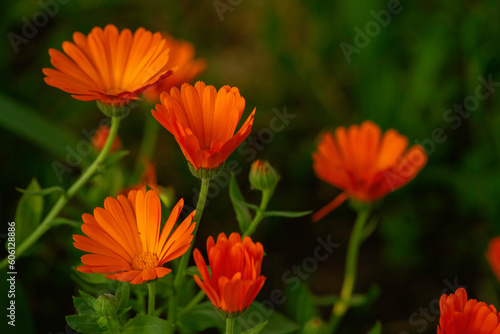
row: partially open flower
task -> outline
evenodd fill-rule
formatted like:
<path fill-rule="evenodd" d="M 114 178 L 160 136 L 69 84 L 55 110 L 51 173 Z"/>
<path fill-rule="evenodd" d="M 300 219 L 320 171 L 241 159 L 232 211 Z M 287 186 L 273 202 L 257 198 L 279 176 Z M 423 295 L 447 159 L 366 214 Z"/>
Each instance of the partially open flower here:
<path fill-rule="evenodd" d="M 195 48 L 193 44 L 187 41 L 181 40 L 177 40 L 170 36 L 165 34 L 161 34 L 167 42 L 167 46 L 170 50 L 167 67 L 172 68 L 176 68 L 175 72 L 167 78 L 162 81 L 157 83 L 144 91 L 144 95 L 146 99 L 152 102 L 160 102 L 160 94 L 164 91 L 169 92 L 172 87 L 180 87 L 180 85 L 186 82 L 190 82 L 206 69 L 206 61 L 203 59 L 195 59 Z"/>
<path fill-rule="evenodd" d="M 45 82 L 50 85 L 72 94 L 75 99 L 86 101 L 98 100 L 104 105 L 115 106 L 121 106 L 134 99 L 145 89 L 172 74 L 172 70 L 167 65 L 169 51 L 165 41 L 159 32 L 154 34 L 142 28 L 137 29 L 133 35 L 129 29 L 125 29 L 119 32 L 116 26 L 110 24 L 103 29 L 96 27 L 86 36 L 79 32 L 73 33 L 73 42 L 64 42 L 62 46 L 64 53 L 54 49 L 49 50 L 52 65 L 56 68 L 44 68 Z"/>
<path fill-rule="evenodd" d="M 234 87 L 224 86 L 217 92 L 214 86 L 208 86 L 199 80 L 194 87 L 186 83 L 179 89 L 175 87 L 171 89 L 170 93 L 163 92 L 161 96 L 161 104 L 156 105 L 156 110 L 152 110 L 153 115 L 167 130 L 173 134 L 187 160 L 196 171 L 203 169 L 214 170 L 223 164 L 230 155 L 250 133 L 255 113 L 255 108 L 239 130 L 235 133 L 236 128 L 242 116 L 245 106 L 245 100 L 240 94 L 238 88 Z"/>
<path fill-rule="evenodd" d="M 128 197 L 120 195 L 116 198 L 108 197 L 104 203 L 104 208 L 97 207 L 94 211 L 94 215 L 86 214 L 82 216 L 84 223 L 81 228 L 86 236 L 74 235 L 74 246 L 79 249 L 91 253 L 82 256 L 81 261 L 85 264 L 77 268 L 80 272 L 108 274 L 107 278 L 138 284 L 164 276 L 172 271 L 162 265 L 181 256 L 189 249 L 193 236 L 195 225 L 192 221 L 195 214 L 195 210 L 174 230 L 173 228 L 182 210 L 183 204 L 182 199 L 177 203 L 160 233 L 161 206 L 159 197 L 153 189 L 147 192 L 134 190 L 129 192 Z"/>
<path fill-rule="evenodd" d="M 439 324 L 437 328 L 437 334 L 500 334 L 500 314 L 493 305 L 488 306 L 486 303 L 478 301 L 474 299 L 467 300 L 467 294 L 464 288 L 458 288 L 456 292 L 449 295 L 443 294 L 440 299 L 440 307 L 441 315 L 439 320 Z"/>
<path fill-rule="evenodd" d="M 208 271 L 206 262 L 198 249 L 195 249 L 193 255 L 197 266 L 201 274 L 201 278 L 196 275 L 194 277 L 195 281 L 206 294 L 216 308 L 225 316 L 235 317 L 249 307 L 261 289 L 265 281 L 265 277 L 260 275 L 262 259 L 263 259 L 263 247 L 261 243 L 254 243 L 250 237 L 245 237 L 242 242 L 241 237 L 238 233 L 232 233 L 229 238 L 222 232 L 217 239 L 217 243 L 215 243 L 213 238 L 209 237 L 207 241 L 207 250 L 209 263 L 211 271 L 211 277 Z"/>
<path fill-rule="evenodd" d="M 380 127 L 370 121 L 365 121 L 359 126 L 353 125 L 348 128 L 340 127 L 336 129 L 335 134 L 325 133 L 319 143 L 317 152 L 313 153 L 314 170 L 319 178 L 343 190 L 344 191 L 325 207 L 313 215 L 313 221 L 318 221 L 348 198 L 352 198 L 361 202 L 371 202 L 381 198 L 404 185 L 414 178 L 427 162 L 427 155 L 421 146 L 415 145 L 408 149 L 408 139 L 392 129 L 382 134 Z"/>

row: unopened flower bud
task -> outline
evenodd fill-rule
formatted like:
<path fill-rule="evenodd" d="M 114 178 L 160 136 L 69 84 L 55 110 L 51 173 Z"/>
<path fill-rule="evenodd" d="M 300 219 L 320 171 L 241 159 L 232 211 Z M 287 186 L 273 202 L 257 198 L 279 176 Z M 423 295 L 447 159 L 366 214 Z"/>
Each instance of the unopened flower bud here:
<path fill-rule="evenodd" d="M 95 302 L 94 306 L 96 314 L 100 316 L 107 317 L 111 317 L 115 315 L 119 308 L 119 300 L 114 295 L 110 294 L 104 294 L 100 296 L 99 297 Z"/>
<path fill-rule="evenodd" d="M 253 188 L 263 191 L 264 190 L 274 189 L 280 178 L 279 174 L 272 167 L 267 161 L 255 160 L 252 165 L 249 176 L 249 181 Z"/>
<path fill-rule="evenodd" d="M 308 334 L 322 334 L 326 333 L 326 327 L 323 321 L 319 318 L 313 318 L 307 322 L 304 326 L 303 332 L 301 333 Z"/>

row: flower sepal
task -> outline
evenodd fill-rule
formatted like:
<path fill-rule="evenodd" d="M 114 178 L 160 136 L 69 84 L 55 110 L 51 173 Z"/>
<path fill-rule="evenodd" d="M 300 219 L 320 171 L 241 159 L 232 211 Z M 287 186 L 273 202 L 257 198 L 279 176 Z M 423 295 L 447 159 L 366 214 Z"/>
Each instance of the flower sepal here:
<path fill-rule="evenodd" d="M 114 117 L 118 117 L 122 119 L 128 116 L 130 109 L 127 105 L 119 105 L 119 106 L 107 104 L 104 103 L 99 101 L 96 101 L 98 109 L 105 115 L 110 118 Z"/>
<path fill-rule="evenodd" d="M 251 169 L 249 175 L 249 181 L 252 187 L 258 190 L 262 191 L 269 190 L 272 194 L 276 186 L 280 179 L 280 175 L 276 171 L 267 161 L 256 160 L 252 164 Z"/>
<path fill-rule="evenodd" d="M 208 168 L 204 168 L 196 169 L 192 164 L 188 162 L 189 169 L 194 176 L 201 179 L 213 179 L 224 169 L 225 165 L 225 163 L 223 163 L 217 167 L 212 169 Z"/>

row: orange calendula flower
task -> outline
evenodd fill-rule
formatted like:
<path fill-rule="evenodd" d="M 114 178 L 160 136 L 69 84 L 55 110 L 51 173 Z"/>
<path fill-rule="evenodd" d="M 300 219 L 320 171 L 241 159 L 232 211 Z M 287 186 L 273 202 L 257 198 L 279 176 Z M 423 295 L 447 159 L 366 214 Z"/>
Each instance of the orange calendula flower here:
<path fill-rule="evenodd" d="M 195 48 L 193 44 L 187 41 L 181 40 L 177 40 L 170 36 L 163 34 L 164 39 L 167 41 L 167 46 L 170 50 L 167 67 L 172 68 L 177 68 L 175 72 L 170 76 L 162 81 L 145 90 L 144 95 L 146 99 L 152 102 L 158 102 L 160 99 L 160 94 L 164 91 L 169 92 L 172 87 L 178 87 L 185 82 L 189 82 L 206 69 L 206 63 L 204 59 L 195 59 Z"/>
<path fill-rule="evenodd" d="M 474 299 L 467 300 L 467 293 L 463 288 L 459 288 L 455 293 L 448 296 L 445 294 L 441 295 L 440 304 L 441 315 L 437 329 L 437 334 L 500 334 L 500 315 L 493 305 L 488 306 L 486 303 L 478 301 Z"/>
<path fill-rule="evenodd" d="M 110 130 L 109 127 L 105 126 L 100 126 L 96 132 L 92 139 L 92 143 L 95 148 L 99 151 L 101 151 L 104 147 L 109 135 Z M 111 152 L 114 151 L 119 150 L 121 147 L 121 142 L 119 138 L 115 137 L 110 150 Z"/>
<path fill-rule="evenodd" d="M 220 166 L 251 132 L 255 112 L 255 108 L 235 135 L 235 131 L 245 108 L 245 100 L 240 94 L 238 88 L 234 87 L 224 86 L 217 92 L 214 86 L 208 86 L 199 80 L 194 87 L 186 83 L 179 89 L 175 87 L 171 89 L 170 93 L 163 92 L 161 96 L 161 104 L 156 105 L 156 110 L 152 110 L 153 115 L 175 138 L 189 163 L 197 170 L 202 169 L 214 169 Z"/>
<path fill-rule="evenodd" d="M 74 235 L 74 246 L 79 249 L 91 253 L 82 256 L 81 261 L 85 264 L 77 268 L 80 272 L 109 274 L 104 277 L 121 281 L 126 281 L 136 284 L 162 277 L 172 271 L 162 266 L 166 263 L 181 256 L 189 249 L 193 236 L 195 224 L 192 220 L 196 211 L 193 211 L 174 231 L 173 228 L 182 210 L 183 204 L 182 199 L 177 203 L 160 233 L 161 205 L 157 193 L 153 190 L 147 191 L 130 191 L 127 197 L 120 195 L 116 198 L 108 197 L 104 203 L 104 208 L 97 207 L 94 211 L 94 215 L 86 214 L 82 216 L 84 223 L 81 229 L 86 236 Z"/>
<path fill-rule="evenodd" d="M 317 152 L 313 153 L 314 170 L 319 178 L 343 190 L 344 191 L 325 207 L 313 215 L 313 221 L 318 221 L 348 198 L 352 198 L 362 202 L 370 202 L 380 199 L 390 192 L 400 188 L 414 178 L 427 162 L 427 155 L 421 146 L 415 145 L 408 149 L 408 139 L 392 129 L 382 134 L 380 127 L 370 121 L 365 121 L 359 126 L 353 125 L 348 128 L 340 127 L 336 129 L 335 134 L 325 133 L 319 143 Z"/>
<path fill-rule="evenodd" d="M 120 106 L 136 98 L 144 89 L 169 76 L 172 72 L 167 65 L 169 51 L 165 41 L 159 32 L 154 34 L 142 28 L 137 29 L 133 34 L 128 28 L 119 32 L 116 26 L 110 24 L 103 29 L 96 27 L 86 36 L 79 32 L 73 33 L 73 42 L 64 42 L 62 46 L 64 53 L 54 49 L 49 50 L 51 62 L 55 69 L 47 68 L 43 69 L 46 83 L 69 93 L 78 100 L 89 101 L 97 100 L 107 105 Z"/>
<path fill-rule="evenodd" d="M 245 237 L 242 242 L 241 237 L 238 233 L 232 233 L 229 238 L 222 232 L 217 239 L 217 243 L 215 243 L 213 238 L 209 237 L 207 241 L 207 250 L 209 263 L 211 270 L 211 277 L 208 271 L 206 262 L 198 249 L 194 250 L 193 256 L 202 277 L 194 276 L 195 281 L 206 294 L 216 308 L 227 315 L 231 314 L 234 316 L 246 310 L 251 304 L 261 289 L 265 281 L 265 277 L 260 275 L 263 256 L 263 247 L 261 243 L 254 243 L 250 237 Z"/>
<path fill-rule="evenodd" d="M 500 237 L 497 237 L 490 240 L 487 251 L 486 252 L 486 257 L 488 261 L 493 272 L 499 281 L 500 281 Z"/>

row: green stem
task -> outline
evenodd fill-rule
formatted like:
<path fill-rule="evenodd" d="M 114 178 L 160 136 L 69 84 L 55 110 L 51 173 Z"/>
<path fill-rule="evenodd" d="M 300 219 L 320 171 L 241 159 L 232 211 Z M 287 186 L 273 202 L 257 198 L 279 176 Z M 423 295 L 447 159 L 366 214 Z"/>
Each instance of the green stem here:
<path fill-rule="evenodd" d="M 119 327 L 120 329 L 120 326 L 117 320 L 113 318 L 112 318 L 108 320 L 108 326 L 107 324 L 108 330 L 108 332 L 111 334 L 119 334 L 120 332 Z"/>
<path fill-rule="evenodd" d="M 340 323 L 342 318 L 349 308 L 355 284 L 357 267 L 358 255 L 363 236 L 363 230 L 370 213 L 368 209 L 359 210 L 349 242 L 346 261 L 346 267 L 343 284 L 340 295 L 340 300 L 334 305 L 329 323 L 329 333 L 334 333 Z"/>
<path fill-rule="evenodd" d="M 255 217 L 254 218 L 245 232 L 244 231 L 243 237 L 250 236 L 254 233 L 260 222 L 264 217 L 264 213 L 271 198 L 273 191 L 271 190 L 264 190 L 262 193 L 261 203 L 260 204 L 259 209 L 256 213 Z"/>
<path fill-rule="evenodd" d="M 200 222 L 205 205 L 209 187 L 210 179 L 206 178 L 202 178 L 201 187 L 199 196 L 196 208 L 196 212 L 193 220 L 196 224 L 193 233 L 193 242 L 188 250 L 181 258 L 174 281 L 173 286 L 174 290 L 172 294 L 169 299 L 169 304 L 168 321 L 169 321 L 175 324 L 177 320 L 178 296 L 181 288 L 184 281 L 185 272 L 191 256 L 196 235 Z"/>
<path fill-rule="evenodd" d="M 18 258 L 51 227 L 51 221 L 57 216 L 67 203 L 77 192 L 93 175 L 100 166 L 108 154 L 118 131 L 120 121 L 120 117 L 112 117 L 112 121 L 110 131 L 106 142 L 102 150 L 92 164 L 88 168 L 66 192 L 62 194 L 44 219 L 32 233 L 22 242 L 20 246 L 16 248 L 16 257 Z M 5 268 L 8 263 L 8 259 L 4 258 L 0 264 L 0 270 Z"/>
<path fill-rule="evenodd" d="M 148 285 L 148 315 L 154 315 L 155 309 L 155 281 L 151 281 L 147 283 Z"/>
<path fill-rule="evenodd" d="M 233 334 L 234 329 L 235 319 L 234 317 L 227 317 L 226 322 L 226 334 Z"/>
<path fill-rule="evenodd" d="M 204 290 L 200 290 L 196 296 L 179 312 L 178 317 L 181 318 L 185 316 L 186 315 L 204 299 L 205 295 L 206 294 L 202 291 Z"/>

